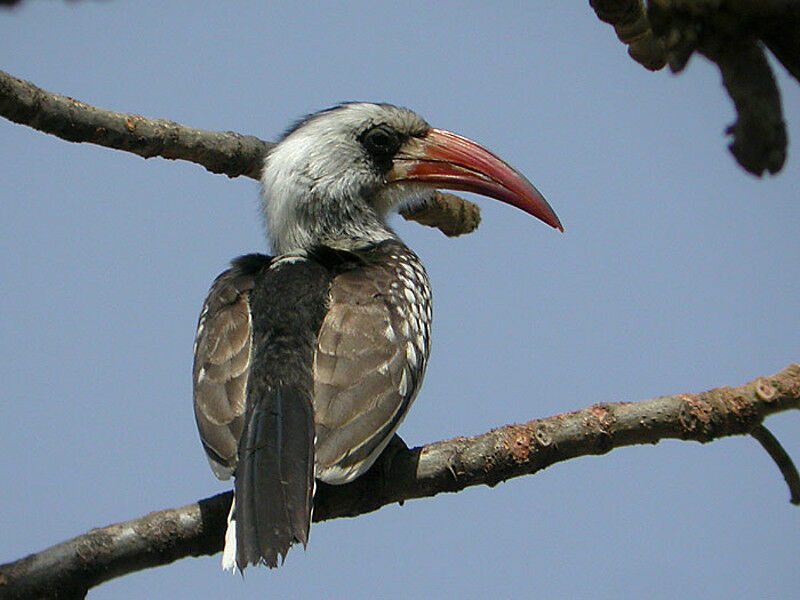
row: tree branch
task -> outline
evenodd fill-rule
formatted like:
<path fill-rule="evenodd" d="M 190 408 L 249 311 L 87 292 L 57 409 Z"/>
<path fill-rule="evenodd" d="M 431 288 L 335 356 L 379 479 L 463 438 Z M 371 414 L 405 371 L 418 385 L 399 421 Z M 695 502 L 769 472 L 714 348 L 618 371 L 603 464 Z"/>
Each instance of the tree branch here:
<path fill-rule="evenodd" d="M 692 54 L 697 51 L 718 65 L 726 88 L 737 110 L 737 121 L 726 129 L 734 138 L 729 148 L 741 167 L 760 177 L 765 170 L 773 174 L 780 171 L 786 159 L 787 139 L 779 89 L 760 42 L 769 39 L 778 52 L 797 47 L 800 40 L 800 11 L 796 2 L 737 0 L 722 4 L 715 0 L 650 0 L 648 16 L 654 32 L 665 41 L 670 68 L 676 73 L 683 70 Z M 788 52 L 777 57 L 790 69 L 796 68 L 800 59 Z"/>
<path fill-rule="evenodd" d="M 757 432 L 765 416 L 800 407 L 800 364 L 794 364 L 772 377 L 763 377 L 737 388 L 724 387 L 697 394 L 685 394 L 632 403 L 608 403 L 519 425 L 508 425 L 472 438 L 458 438 L 408 450 L 396 439 L 368 473 L 344 486 L 319 485 L 315 496 L 314 521 L 362 515 L 392 503 L 432 496 L 482 484 L 493 486 L 507 479 L 532 474 L 554 464 L 581 456 L 604 454 L 615 448 L 640 444 L 653 444 L 663 439 L 692 440 L 705 443 L 721 437 Z M 18 600 L 82 598 L 90 588 L 114 577 L 188 557 L 214 554 L 222 550 L 226 518 L 231 499 L 230 491 L 181 508 L 158 511 L 132 521 L 96 529 L 41 552 L 0 567 L 0 596 Z"/>
<path fill-rule="evenodd" d="M 663 41 L 656 37 L 650 27 L 643 0 L 588 0 L 600 20 L 613 26 L 619 39 L 628 46 L 628 54 L 637 62 L 649 70 L 654 71 L 661 70 L 666 64 L 666 53 Z"/>
<path fill-rule="evenodd" d="M 214 173 L 236 177 L 244 175 L 258 180 L 264 156 L 275 145 L 252 136 L 246 136 L 230 132 L 215 132 L 187 127 L 165 119 L 148 119 L 138 115 L 115 112 L 95 107 L 62 95 L 46 91 L 29 82 L 0 71 L 0 114 L 13 122 L 25 125 L 72 142 L 86 142 L 134 153 L 145 158 L 158 157 L 185 160 L 199 164 Z"/>
<path fill-rule="evenodd" d="M 762 446 L 768 453 L 780 470 L 789 488 L 790 494 L 790 502 L 796 505 L 800 505 L 800 476 L 791 458 L 774 435 L 762 424 L 753 429 L 751 434 Z"/>
<path fill-rule="evenodd" d="M 699 52 L 718 65 L 725 87 L 734 103 L 738 118 L 726 131 L 734 137 L 729 149 L 741 166 L 750 173 L 760 176 L 766 171 L 773 174 L 780 171 L 786 159 L 787 138 L 782 110 L 780 93 L 761 44 L 765 44 L 794 77 L 800 81 L 800 3 L 779 0 L 648 0 L 646 11 L 643 0 L 589 0 L 599 19 L 614 26 L 619 39 L 629 46 L 629 54 L 638 62 L 650 70 L 659 70 L 667 63 L 675 74 L 683 70 L 694 52 Z"/>
<path fill-rule="evenodd" d="M 195 162 L 214 174 L 224 174 L 231 178 L 243 175 L 258 180 L 265 156 L 275 144 L 255 137 L 231 132 L 214 132 L 181 125 L 170 120 L 145 118 L 139 115 L 115 112 L 92 106 L 68 97 L 46 91 L 29 82 L 0 71 L 0 114 L 14 123 L 22 124 L 71 142 L 86 142 L 133 153 L 145 158 L 158 157 Z M 470 233 L 476 229 L 480 221 L 480 210 L 478 206 L 451 194 L 436 192 L 429 201 L 413 208 L 404 208 L 400 212 L 403 217 L 439 229 L 449 237 Z"/>

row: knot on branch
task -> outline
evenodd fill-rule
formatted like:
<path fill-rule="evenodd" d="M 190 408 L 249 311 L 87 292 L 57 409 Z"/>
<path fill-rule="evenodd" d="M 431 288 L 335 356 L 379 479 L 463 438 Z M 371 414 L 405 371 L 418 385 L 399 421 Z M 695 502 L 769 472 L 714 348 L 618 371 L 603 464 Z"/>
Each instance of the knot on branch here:
<path fill-rule="evenodd" d="M 527 462 L 530 454 L 534 438 L 530 430 L 527 426 L 511 426 L 504 440 L 506 449 L 515 463 L 520 464 Z"/>
<path fill-rule="evenodd" d="M 549 447 L 553 442 L 552 435 L 545 423 L 540 423 L 536 428 L 534 436 L 538 444 L 543 447 Z"/>
<path fill-rule="evenodd" d="M 768 401 L 772 400 L 775 396 L 777 392 L 776 388 L 769 379 L 761 377 L 755 383 L 755 390 L 757 395 L 761 400 Z"/>
<path fill-rule="evenodd" d="M 612 406 L 604 403 L 598 403 L 588 408 L 585 412 L 586 413 L 582 424 L 584 428 L 586 439 L 592 443 L 594 454 L 604 454 L 613 449 L 612 430 L 616 420 Z"/>

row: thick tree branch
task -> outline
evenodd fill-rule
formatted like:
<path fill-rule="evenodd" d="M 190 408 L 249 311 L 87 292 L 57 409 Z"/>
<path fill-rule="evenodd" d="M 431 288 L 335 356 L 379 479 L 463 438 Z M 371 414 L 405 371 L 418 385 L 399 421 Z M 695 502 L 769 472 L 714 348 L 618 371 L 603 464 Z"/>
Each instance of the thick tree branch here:
<path fill-rule="evenodd" d="M 0 71 L 0 114 L 13 122 L 25 125 L 71 142 L 86 142 L 133 153 L 146 158 L 157 157 L 190 161 L 201 165 L 213 173 L 235 177 L 242 175 L 258 180 L 266 153 L 275 145 L 255 137 L 231 132 L 215 132 L 185 126 L 166 119 L 150 119 L 138 115 L 115 112 L 92 106 L 65 96 L 46 91 L 29 82 Z M 451 194 L 437 192 L 428 203 L 400 211 L 406 219 L 439 229 L 449 237 L 470 233 L 476 229 L 480 221 L 480 210 L 478 206 Z"/>
<path fill-rule="evenodd" d="M 693 440 L 705 443 L 724 436 L 747 434 L 758 431 L 765 416 L 800 407 L 800 364 L 795 364 L 771 377 L 763 377 L 737 388 L 718 388 L 704 393 L 669 396 L 641 402 L 597 404 L 583 410 L 503 427 L 472 438 L 458 438 L 408 450 L 396 440 L 368 473 L 345 486 L 319 485 L 315 501 L 314 521 L 357 516 L 389 504 L 485 484 L 491 486 L 511 478 L 535 473 L 556 463 L 580 456 L 604 454 L 615 448 L 639 444 L 653 444 L 663 439 Z M 159 511 L 131 521 L 96 529 L 54 547 L 0 567 L 0 598 L 29 599 L 82 598 L 89 588 L 120 575 L 171 562 L 183 557 L 215 554 L 222 550 L 225 522 L 231 499 L 230 491 L 181 508 Z"/>

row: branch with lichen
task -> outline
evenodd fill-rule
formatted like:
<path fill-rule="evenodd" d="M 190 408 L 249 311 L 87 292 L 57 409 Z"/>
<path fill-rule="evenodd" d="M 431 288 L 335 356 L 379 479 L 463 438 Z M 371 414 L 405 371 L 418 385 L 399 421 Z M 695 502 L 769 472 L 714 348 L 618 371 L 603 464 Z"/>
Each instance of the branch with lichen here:
<path fill-rule="evenodd" d="M 368 472 L 351 483 L 339 486 L 319 484 L 315 495 L 314 521 L 361 515 L 391 504 L 484 484 L 492 486 L 511 478 L 533 474 L 557 463 L 581 456 L 604 454 L 614 449 L 639 444 L 654 444 L 665 439 L 691 440 L 706 443 L 725 436 L 753 434 L 777 463 L 788 484 L 792 503 L 800 502 L 800 480 L 793 463 L 776 439 L 763 427 L 763 419 L 775 413 L 800 408 L 800 364 L 794 364 L 774 376 L 760 378 L 743 386 L 718 388 L 702 393 L 662 397 L 646 401 L 596 404 L 585 409 L 517 425 L 508 425 L 474 437 L 464 437 L 409 449 L 396 437 Z M 131 521 L 97 529 L 28 557 L 0 566 L 0 597 L 17 599 L 82 599 L 90 588 L 116 577 L 188 557 L 216 554 L 222 550 L 231 491 L 176 509 L 161 510 Z"/>
<path fill-rule="evenodd" d="M 133 114 L 120 113 L 92 106 L 69 97 L 46 91 L 29 82 L 0 71 L 0 115 L 15 123 L 22 124 L 71 142 L 85 142 L 133 153 L 145 158 L 158 157 L 192 162 L 201 165 L 211 172 L 232 177 L 245 176 L 255 179 L 259 178 L 265 156 L 275 145 L 256 137 L 230 132 L 217 132 L 188 127 L 166 119 L 152 119 Z M 407 219 L 439 229 L 449 237 L 470 233 L 476 229 L 480 221 L 480 210 L 478 206 L 454 195 L 437 191 L 428 201 L 411 209 L 406 207 L 399 212 Z"/>
<path fill-rule="evenodd" d="M 737 120 L 725 130 L 734 137 L 729 149 L 741 166 L 750 173 L 760 176 L 766 171 L 774 175 L 781 170 L 786 159 L 787 139 L 779 89 L 764 51 L 765 45 L 796 79 L 800 80 L 800 3 L 778 0 L 648 0 L 646 8 L 643 0 L 589 0 L 599 19 L 612 25 L 621 41 L 629 46 L 629 54 L 638 62 L 650 70 L 658 70 L 668 63 L 673 73 L 682 72 L 694 52 L 698 52 L 717 64 L 725 86 L 737 110 Z"/>

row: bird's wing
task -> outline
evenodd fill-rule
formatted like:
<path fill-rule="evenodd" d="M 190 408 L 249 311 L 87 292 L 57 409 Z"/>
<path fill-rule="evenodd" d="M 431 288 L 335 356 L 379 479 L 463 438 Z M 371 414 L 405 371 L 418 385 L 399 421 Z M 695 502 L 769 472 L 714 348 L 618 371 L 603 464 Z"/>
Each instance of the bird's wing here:
<path fill-rule="evenodd" d="M 254 285 L 256 274 L 272 260 L 264 255 L 249 255 L 234 262 L 232 268 L 222 273 L 213 283 L 201 312 L 195 337 L 193 374 L 195 415 L 202 442 L 215 475 L 221 479 L 229 479 L 236 465 L 238 443 L 242 432 L 246 407 L 246 393 L 252 355 L 252 321 L 248 297 Z"/>
<path fill-rule="evenodd" d="M 314 410 L 316 426 L 316 475 L 322 480 L 331 483 L 343 483 L 356 477 L 369 468 L 388 442 L 404 417 L 421 383 L 428 353 L 431 309 L 429 288 L 425 272 L 415 255 L 404 247 L 394 244 L 376 249 L 385 256 L 337 275 L 331 283 L 329 307 L 320 329 L 314 360 Z"/>

